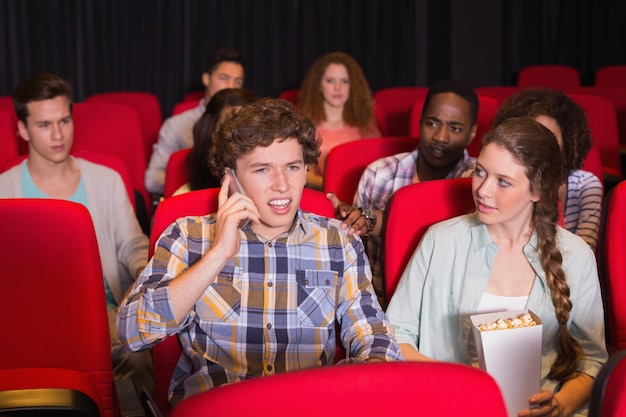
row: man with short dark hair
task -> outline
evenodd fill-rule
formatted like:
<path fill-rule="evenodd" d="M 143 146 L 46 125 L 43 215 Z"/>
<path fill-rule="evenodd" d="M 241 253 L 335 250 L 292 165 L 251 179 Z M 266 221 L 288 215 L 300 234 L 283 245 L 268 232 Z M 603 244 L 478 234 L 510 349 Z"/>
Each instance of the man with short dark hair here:
<path fill-rule="evenodd" d="M 199 102 L 197 106 L 180 114 L 175 115 L 165 120 L 160 130 L 158 140 L 154 147 L 145 176 L 145 186 L 148 191 L 157 195 L 163 194 L 166 167 L 172 153 L 182 149 L 192 148 L 193 142 L 192 127 L 201 117 L 209 100 L 216 92 L 226 88 L 243 88 L 245 70 L 245 61 L 243 55 L 235 50 L 227 49 L 219 49 L 208 59 L 206 71 L 202 75 L 202 82 L 205 87 L 205 95 Z"/>
<path fill-rule="evenodd" d="M 342 227 L 348 229 L 350 233 L 368 234 L 367 249 L 373 273 L 374 285 L 382 301 L 383 287 L 380 243 L 385 207 L 395 191 L 404 186 L 419 182 L 462 176 L 470 170 L 475 159 L 470 157 L 466 149 L 476 134 L 479 100 L 473 88 L 461 81 L 450 79 L 443 79 L 430 87 L 424 102 L 420 122 L 420 142 L 416 150 L 383 158 L 371 163 L 362 174 L 354 200 L 354 206 L 339 201 L 333 194 L 329 194 L 340 218 L 344 220 Z"/>

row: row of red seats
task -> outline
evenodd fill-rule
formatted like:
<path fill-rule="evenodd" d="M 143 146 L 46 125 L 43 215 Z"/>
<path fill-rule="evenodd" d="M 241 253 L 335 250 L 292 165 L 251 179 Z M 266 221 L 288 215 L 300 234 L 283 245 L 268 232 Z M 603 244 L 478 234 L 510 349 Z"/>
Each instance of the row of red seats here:
<path fill-rule="evenodd" d="M 540 85 L 549 86 L 563 90 L 570 87 L 577 87 L 581 86 L 581 79 L 578 69 L 572 66 L 564 65 L 530 65 L 521 68 L 518 74 L 517 82 L 517 86 L 524 87 Z M 608 65 L 598 69 L 595 74 L 594 85 L 599 86 L 626 85 L 626 65 Z"/>
<path fill-rule="evenodd" d="M 152 198 L 145 189 L 143 178 L 148 160 L 157 137 L 162 119 L 157 97 L 150 93 L 134 92 L 99 93 L 74 106 L 74 115 L 76 130 L 75 150 L 99 152 L 117 155 L 127 166 L 133 188 L 143 200 L 146 217 L 152 216 Z M 601 87 L 579 87 L 568 91 L 587 112 L 590 125 L 602 166 L 602 174 L 597 168 L 597 157 L 592 154 L 593 164 L 585 167 L 600 178 L 608 178 L 613 182 L 620 181 L 622 174 L 619 149 L 626 149 L 626 86 L 597 89 Z M 419 138 L 419 117 L 427 89 L 426 87 L 396 87 L 379 90 L 375 93 L 376 115 L 379 127 L 384 136 L 408 136 Z M 500 103 L 520 87 L 502 86 L 476 88 L 480 101 L 478 120 L 478 134 L 468 148 L 471 155 L 477 155 L 483 134 L 488 130 Z M 10 98 L 6 96 L 0 99 L 0 164 L 16 155 L 16 141 L 19 153 L 26 154 L 26 143 L 16 137 L 16 118 Z M 186 106 L 196 106 L 199 92 L 188 95 Z M 291 90 L 280 95 L 297 102 L 297 90 Z M 185 181 L 171 181 L 166 196 Z M 620 137 L 616 113 L 617 108 L 625 133 Z M 351 200 L 353 194 L 346 196 L 346 202 Z"/>
<path fill-rule="evenodd" d="M 113 390 L 102 278 L 94 232 L 88 213 L 82 206 L 62 200 L 0 200 L 0 225 L 13 237 L 0 244 L 0 252 L 8 257 L 3 264 L 8 287 L 18 290 L 0 292 L 0 303 L 7 318 L 19 310 L 21 319 L 9 320 L 11 339 L 4 347 L 0 369 L 2 374 L 0 391 L 15 388 L 38 389 L 40 381 L 47 381 L 43 389 L 60 388 L 68 379 L 68 373 L 73 376 L 70 388 L 91 396 L 103 415 L 112 415 L 117 406 Z M 425 229 L 432 223 L 469 211 L 473 205 L 469 179 L 431 181 L 407 186 L 395 194 L 390 203 L 384 237 L 386 241 L 384 263 L 388 300 L 391 296 L 400 273 L 406 263 L 406 254 L 412 253 Z M 612 191 L 604 234 L 605 248 L 599 259 L 607 265 L 603 286 L 606 294 L 609 330 L 608 342 L 618 349 L 626 349 L 626 311 L 621 311 L 620 295 L 624 294 L 626 279 L 626 262 L 623 256 L 626 232 L 626 182 L 622 182 Z M 203 214 L 215 211 L 216 189 L 208 189 L 165 199 L 157 209 L 151 240 L 153 246 L 156 238 L 171 220 L 184 215 Z M 175 349 L 164 356 L 160 352 L 168 345 L 164 342 L 155 348 L 155 372 L 158 404 L 164 408 L 168 407 L 166 393 L 171 370 L 179 354 Z M 22 323 L 36 321 L 42 317 L 62 325 L 46 335 L 46 347 L 56 354 L 40 355 L 40 343 L 23 343 L 32 339 L 32 329 Z M 332 208 L 322 193 L 306 189 L 302 204 L 304 209 L 332 217 Z M 433 209 L 418 216 L 408 215 L 404 210 L 414 206 L 410 202 L 426 199 L 430 202 Z M 32 262 L 32 253 L 46 257 L 40 262 Z M 29 309 L 20 308 L 26 301 L 19 297 L 27 293 Z M 64 309 L 52 308 L 46 303 L 53 300 L 54 306 L 64 305 Z M 85 338 L 84 329 L 89 329 L 90 337 Z M 92 362 L 96 357 L 99 364 L 94 368 Z M 74 232 L 69 235 L 61 231 L 70 229 Z M 415 224 L 407 225 L 407 219 L 413 219 Z M 25 234 L 24 225 L 28 225 L 30 232 Z M 18 375 L 31 375 L 27 379 Z M 23 314 L 33 315 L 32 320 Z"/>

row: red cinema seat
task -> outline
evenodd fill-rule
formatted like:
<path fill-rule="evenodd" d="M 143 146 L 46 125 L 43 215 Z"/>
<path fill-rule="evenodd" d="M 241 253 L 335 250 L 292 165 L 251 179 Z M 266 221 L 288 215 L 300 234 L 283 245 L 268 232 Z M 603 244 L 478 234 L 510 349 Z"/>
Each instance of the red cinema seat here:
<path fill-rule="evenodd" d="M 128 168 L 133 188 L 142 201 L 137 200 L 137 206 L 142 205 L 147 217 L 151 217 L 152 211 L 152 203 L 151 198 L 144 185 L 144 177 L 147 166 L 139 117 L 135 110 L 126 105 L 89 102 L 91 103 L 77 103 L 73 106 L 74 136 L 73 150 L 95 152 L 115 155 L 119 157 Z"/>
<path fill-rule="evenodd" d="M 148 161 L 152 153 L 153 145 L 157 142 L 159 131 L 163 122 L 160 104 L 158 97 L 154 93 L 135 91 L 121 91 L 117 92 L 110 92 L 95 94 L 86 98 L 84 102 L 95 102 L 117 104 L 127 104 L 138 112 L 143 138 L 144 151 Z"/>
<path fill-rule="evenodd" d="M 577 68 L 565 65 L 532 65 L 521 68 L 518 74 L 517 87 L 533 87 L 540 86 L 551 87 L 562 91 L 569 87 L 577 87 L 581 85 L 580 76 Z"/>
<path fill-rule="evenodd" d="M 299 89 L 293 89 L 289 90 L 285 90 L 280 93 L 278 97 L 278 98 L 286 100 L 290 102 L 295 106 L 297 107 L 298 103 L 299 91 Z"/>
<path fill-rule="evenodd" d="M 19 135 L 17 126 L 18 122 L 13 103 L 12 96 L 6 95 L 4 96 L 0 96 L 0 110 L 5 111 L 10 119 L 10 123 L 11 129 L 13 133 L 13 138 L 17 145 L 19 154 L 28 154 L 28 143 L 22 139 Z"/>
<path fill-rule="evenodd" d="M 402 87 L 393 87 L 377 90 L 374 94 L 375 107 L 377 124 L 380 131 L 383 136 L 410 136 L 409 129 L 409 120 L 411 110 L 415 101 L 426 97 L 428 91 L 428 87 L 416 86 L 404 86 Z"/>
<path fill-rule="evenodd" d="M 50 407 L 65 399 L 70 410 L 84 403 L 88 409 L 96 407 L 97 415 L 112 417 L 117 414 L 115 402 L 108 322 L 101 262 L 94 227 L 88 211 L 83 205 L 63 200 L 45 199 L 0 199 L 0 226 L 10 239 L 1 239 L 2 266 L 0 300 L 0 311 L 3 317 L 3 341 L 0 345 L 0 416 L 11 399 L 6 397 L 6 391 L 13 390 L 13 400 L 19 399 L 22 407 L 32 406 L 45 407 L 41 402 L 47 398 L 54 402 Z M 34 332 L 36 323 L 43 324 Z M 86 410 L 84 415 L 93 415 Z"/>
<path fill-rule="evenodd" d="M 334 192 L 341 201 L 352 204 L 362 173 L 369 164 L 381 158 L 404 152 L 412 152 L 418 145 L 418 139 L 411 137 L 387 137 L 366 139 L 342 144 L 332 148 L 327 157 L 323 180 L 323 189 L 325 193 Z"/>
<path fill-rule="evenodd" d="M 363 417 L 375 417 L 395 415 L 452 416 L 466 415 L 488 417 L 506 417 L 507 413 L 503 399 L 495 380 L 484 371 L 462 364 L 438 362 L 390 362 L 386 363 L 363 363 L 315 368 L 283 373 L 267 377 L 248 380 L 206 391 L 183 400 L 173 409 L 172 417 L 197 417 L 207 415 L 207 409 L 212 415 L 221 416 L 235 414 L 262 417 L 316 417 L 331 409 L 331 415 L 357 415 Z M 312 393 L 322 389 L 324 399 L 319 406 L 303 404 L 302 393 Z M 268 396 L 272 399 L 268 405 Z"/>
<path fill-rule="evenodd" d="M 589 417 L 622 417 L 626 415 L 626 351 L 623 350 L 613 355 L 603 367 L 595 379 L 593 385 L 589 408 Z"/>
<path fill-rule="evenodd" d="M 615 108 L 610 100 L 599 96 L 584 94 L 576 94 L 568 93 L 568 95 L 582 107 L 586 114 L 594 145 L 598 149 L 603 166 L 604 180 L 610 180 L 614 182 L 618 182 L 622 179 L 620 153 L 620 147 L 617 118 Z"/>
<path fill-rule="evenodd" d="M 598 86 L 612 86 L 617 85 L 626 86 L 626 65 L 610 65 L 600 68 L 596 72 L 594 85 Z"/>
<path fill-rule="evenodd" d="M 385 284 L 385 300 L 389 303 L 402 274 L 426 230 L 433 224 L 453 217 L 471 212 L 475 208 L 471 188 L 471 178 L 457 178 L 451 179 L 435 180 L 412 184 L 401 188 L 395 192 L 388 204 L 383 229 L 383 256 L 382 261 Z M 429 204 L 420 204 L 417 211 L 415 205 L 427 200 Z"/>
<path fill-rule="evenodd" d="M 187 158 L 191 148 L 183 149 L 172 153 L 167 163 L 164 184 L 164 191 L 163 196 L 166 198 L 171 197 L 177 189 L 189 181 L 189 177 L 186 164 Z"/>
<path fill-rule="evenodd" d="M 16 128 L 9 113 L 0 109 L 0 167 L 6 162 L 18 156 L 18 143 L 16 135 Z"/>
<path fill-rule="evenodd" d="M 612 189 L 608 203 L 604 233 L 603 261 L 605 266 L 604 287 L 608 324 L 608 344 L 619 350 L 626 350 L 626 304 L 623 299 L 626 292 L 626 245 L 626 182 L 622 181 Z"/>

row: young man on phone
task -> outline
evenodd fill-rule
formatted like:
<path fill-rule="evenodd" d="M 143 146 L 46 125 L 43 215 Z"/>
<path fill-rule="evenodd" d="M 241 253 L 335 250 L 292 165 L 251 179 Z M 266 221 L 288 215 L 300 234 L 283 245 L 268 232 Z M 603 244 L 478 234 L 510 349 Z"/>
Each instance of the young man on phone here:
<path fill-rule="evenodd" d="M 315 125 L 286 101 L 267 98 L 245 106 L 225 120 L 216 134 L 210 165 L 215 174 L 224 173 L 227 167 L 235 171 L 243 192 L 228 193 L 234 176 L 227 175 L 222 183 L 217 214 L 179 219 L 167 228 L 158 241 L 154 256 L 123 303 L 118 316 L 119 337 L 133 350 L 149 348 L 171 334 L 179 334 L 184 353 L 177 366 L 170 389 L 171 402 L 201 391 L 253 377 L 333 364 L 337 337 L 349 350 L 349 355 L 365 361 L 392 361 L 401 359 L 400 351 L 371 284 L 371 272 L 361 239 L 342 230 L 339 221 L 303 212 L 299 208 L 308 169 L 318 159 L 320 142 L 315 135 Z M 250 222 L 240 228 L 241 221 Z"/>

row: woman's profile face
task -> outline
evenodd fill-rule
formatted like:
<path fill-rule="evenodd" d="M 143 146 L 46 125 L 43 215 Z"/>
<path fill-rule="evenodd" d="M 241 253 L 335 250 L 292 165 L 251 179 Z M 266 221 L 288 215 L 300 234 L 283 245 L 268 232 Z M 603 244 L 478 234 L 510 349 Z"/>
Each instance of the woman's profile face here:
<path fill-rule="evenodd" d="M 349 98 L 350 92 L 350 81 L 347 69 L 343 64 L 330 63 L 322 76 L 320 88 L 325 104 L 334 107 L 343 107 Z"/>
<path fill-rule="evenodd" d="M 530 221 L 534 202 L 539 201 L 539 196 L 531 191 L 530 182 L 527 176 L 526 167 L 522 165 L 508 151 L 491 142 L 482 149 L 476 163 L 476 168 L 472 177 L 472 189 L 478 217 L 482 222 L 488 225 L 521 223 Z"/>

